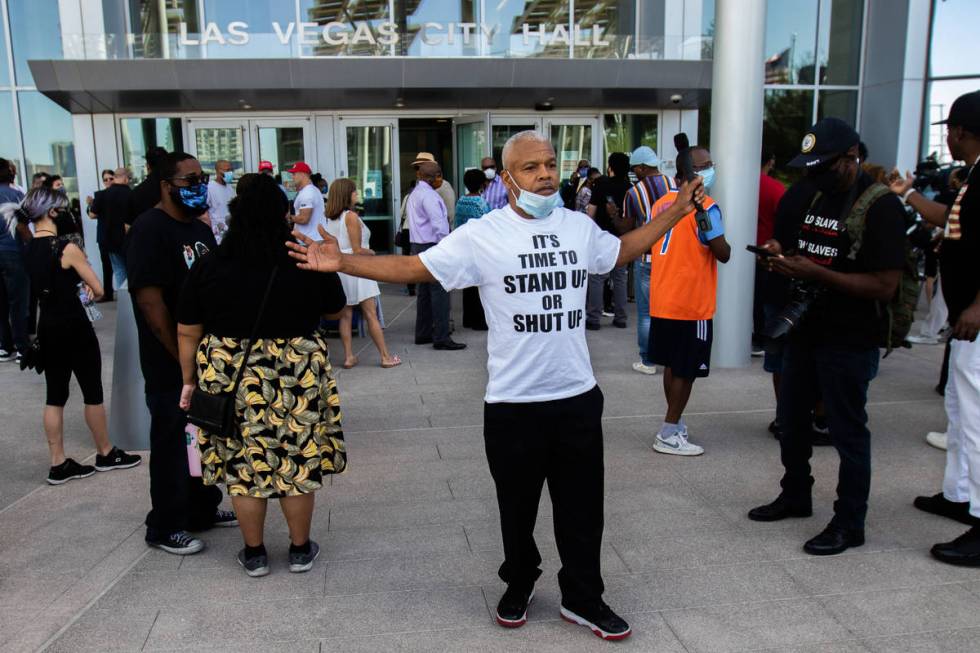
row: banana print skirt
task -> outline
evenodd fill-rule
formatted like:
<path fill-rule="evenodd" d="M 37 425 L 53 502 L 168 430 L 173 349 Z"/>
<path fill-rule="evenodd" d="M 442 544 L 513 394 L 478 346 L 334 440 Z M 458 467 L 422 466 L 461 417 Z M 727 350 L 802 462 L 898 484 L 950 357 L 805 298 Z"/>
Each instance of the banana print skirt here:
<path fill-rule="evenodd" d="M 348 464 L 342 431 L 339 396 L 329 360 L 326 341 L 317 333 L 308 338 L 258 339 L 251 351 L 246 370 L 237 395 L 236 407 L 240 431 L 235 437 L 228 438 L 201 431 L 199 436 L 204 484 L 226 483 L 229 495 L 268 498 L 299 495 L 315 491 L 321 487 L 323 474 L 344 473 Z M 243 355 L 240 340 L 205 335 L 197 352 L 198 384 L 203 391 L 215 394 L 231 390 Z"/>

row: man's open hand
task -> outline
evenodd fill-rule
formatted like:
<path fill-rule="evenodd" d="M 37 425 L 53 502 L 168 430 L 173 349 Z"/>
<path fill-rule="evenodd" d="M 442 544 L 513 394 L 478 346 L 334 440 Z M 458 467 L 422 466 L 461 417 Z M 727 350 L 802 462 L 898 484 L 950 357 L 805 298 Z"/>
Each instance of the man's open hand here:
<path fill-rule="evenodd" d="M 286 243 L 290 256 L 298 261 L 297 266 L 301 269 L 320 272 L 336 272 L 340 270 L 342 256 L 338 241 L 327 233 L 321 224 L 317 229 L 322 239 L 317 241 L 295 230 L 292 235 L 300 242 L 290 241 Z"/>
<path fill-rule="evenodd" d="M 820 270 L 820 266 L 809 259 L 799 255 L 783 256 L 770 258 L 771 264 L 771 270 L 788 277 L 803 280 L 813 279 Z"/>

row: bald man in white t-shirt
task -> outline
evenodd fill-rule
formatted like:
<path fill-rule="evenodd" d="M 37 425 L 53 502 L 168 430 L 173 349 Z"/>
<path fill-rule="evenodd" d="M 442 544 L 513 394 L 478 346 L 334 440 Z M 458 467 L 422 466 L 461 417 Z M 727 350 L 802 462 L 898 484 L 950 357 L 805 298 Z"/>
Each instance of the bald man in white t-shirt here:
<path fill-rule="evenodd" d="M 484 433 L 489 466 L 496 485 L 505 558 L 498 573 L 508 586 L 497 606 L 497 620 L 504 627 L 524 625 L 542 562 L 532 535 L 542 489 L 547 480 L 552 501 L 557 545 L 562 563 L 559 579 L 562 618 L 588 627 L 599 637 L 613 640 L 628 637 L 632 629 L 601 600 L 604 588 L 600 572 L 600 549 L 603 527 L 602 395 L 592 371 L 584 328 L 588 274 L 604 273 L 645 253 L 692 208 L 692 196 L 704 197 L 699 180 L 681 188 L 676 203 L 647 224 L 619 238 L 598 228 L 588 216 L 564 208 L 560 197 L 556 154 L 547 136 L 529 130 L 512 136 L 503 149 L 503 179 L 510 203 L 464 225 L 416 257 L 342 255 L 335 240 L 322 231 L 320 243 L 296 234 L 300 242 L 288 244 L 302 269 L 333 271 L 394 283 L 437 282 L 448 290 L 477 286 L 487 314 L 489 379 L 485 399 Z"/>

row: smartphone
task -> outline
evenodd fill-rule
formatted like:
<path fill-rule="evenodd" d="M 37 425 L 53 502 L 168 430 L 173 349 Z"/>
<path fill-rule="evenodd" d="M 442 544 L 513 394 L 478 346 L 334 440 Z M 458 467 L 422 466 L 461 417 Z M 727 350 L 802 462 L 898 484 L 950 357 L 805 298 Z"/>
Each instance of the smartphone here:
<path fill-rule="evenodd" d="M 682 181 L 691 181 L 696 175 L 693 169 L 693 163 L 690 148 L 685 148 L 678 153 L 676 163 L 678 175 Z M 706 233 L 710 231 L 712 226 L 711 221 L 705 210 L 700 203 L 695 202 L 696 213 L 695 217 L 698 227 L 701 231 Z"/>
<path fill-rule="evenodd" d="M 752 245 L 747 245 L 746 250 L 758 256 L 766 258 L 773 257 L 778 256 L 770 251 L 761 247 L 756 246 Z"/>

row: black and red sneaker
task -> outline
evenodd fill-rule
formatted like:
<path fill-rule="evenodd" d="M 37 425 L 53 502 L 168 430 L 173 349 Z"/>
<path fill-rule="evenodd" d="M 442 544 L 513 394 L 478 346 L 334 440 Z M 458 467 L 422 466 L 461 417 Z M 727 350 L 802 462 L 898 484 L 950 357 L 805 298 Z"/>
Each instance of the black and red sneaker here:
<path fill-rule="evenodd" d="M 631 628 L 627 622 L 617 615 L 601 600 L 590 606 L 576 607 L 575 611 L 562 604 L 561 609 L 561 617 L 568 622 L 588 627 L 595 635 L 605 640 L 615 641 L 625 639 L 631 635 Z"/>
<path fill-rule="evenodd" d="M 529 587 L 523 586 L 514 583 L 510 584 L 498 603 L 496 614 L 496 621 L 502 626 L 508 628 L 517 628 L 524 625 L 527 621 L 528 607 L 534 595 L 533 585 Z"/>

